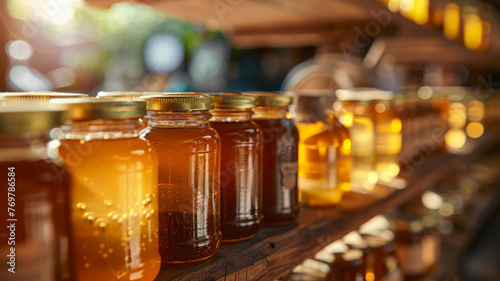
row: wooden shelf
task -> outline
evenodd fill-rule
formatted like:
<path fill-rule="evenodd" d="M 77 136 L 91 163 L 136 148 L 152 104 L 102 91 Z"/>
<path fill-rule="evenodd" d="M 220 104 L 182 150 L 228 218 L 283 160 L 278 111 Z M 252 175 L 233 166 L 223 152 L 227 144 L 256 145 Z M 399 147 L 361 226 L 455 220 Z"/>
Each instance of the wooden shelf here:
<path fill-rule="evenodd" d="M 347 194 L 343 203 L 351 201 L 362 202 L 367 206 L 357 211 L 345 211 L 345 204 L 335 208 L 324 208 L 320 209 L 302 208 L 297 222 L 291 225 L 279 227 L 264 227 L 255 238 L 239 243 L 224 244 L 213 257 L 205 261 L 189 264 L 174 265 L 168 264 L 163 264 L 156 281 L 171 280 L 274 280 L 288 273 L 295 267 L 327 245 L 342 237 L 376 215 L 386 212 L 409 201 L 422 193 L 433 183 L 470 161 L 500 140 L 500 130 L 493 130 L 474 143 L 474 148 L 468 154 L 460 155 L 443 154 L 433 156 L 416 168 L 414 173 L 406 179 L 408 183 L 406 187 L 398 190 L 385 186 L 377 186 L 375 192 L 376 196 L 370 196 L 358 194 Z"/>

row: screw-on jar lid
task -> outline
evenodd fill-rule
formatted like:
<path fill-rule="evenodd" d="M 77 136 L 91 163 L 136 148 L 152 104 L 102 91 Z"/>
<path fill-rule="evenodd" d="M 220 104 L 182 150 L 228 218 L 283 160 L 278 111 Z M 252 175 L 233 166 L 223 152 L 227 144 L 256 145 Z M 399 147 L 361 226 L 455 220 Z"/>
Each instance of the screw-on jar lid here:
<path fill-rule="evenodd" d="M 169 94 L 171 93 L 165 92 L 153 92 L 133 91 L 101 91 L 99 92 L 98 92 L 96 97 L 100 99 L 103 98 L 139 98 L 143 96 L 164 95 Z"/>
<path fill-rule="evenodd" d="M 256 97 L 256 106 L 272 107 L 273 106 L 287 106 L 291 104 L 292 104 L 293 98 L 290 96 L 285 95 L 272 92 L 263 92 L 254 91 L 250 92 L 243 92 L 244 95 L 248 95 Z"/>
<path fill-rule="evenodd" d="M 352 89 L 338 89 L 335 93 L 338 99 L 342 101 L 377 101 L 375 100 L 384 101 L 389 101 L 394 99 L 395 94 L 391 91 L 386 91 L 378 89 L 372 88 L 354 88 Z"/>
<path fill-rule="evenodd" d="M 123 98 L 109 99 L 102 99 L 90 98 L 84 99 L 79 98 L 75 99 L 55 99 L 51 100 L 51 103 L 56 104 L 61 104 L 67 106 L 68 110 L 68 118 L 72 120 L 77 120 L 110 119 L 118 119 L 139 118 L 145 115 L 146 105 L 144 101 Z"/>
<path fill-rule="evenodd" d="M 45 92 L 10 92 L 0 93 L 0 97 L 6 100 L 34 101 L 36 102 L 47 103 L 52 99 L 67 98 L 88 98 L 90 95 L 79 93 L 72 93 L 50 92 Z"/>
<path fill-rule="evenodd" d="M 180 94 L 172 94 L 162 95 L 144 96 L 140 98 L 146 101 L 147 110 L 152 111 L 174 111 L 197 110 L 204 110 L 213 109 L 214 107 L 213 97 L 199 93 L 184 93 Z"/>
<path fill-rule="evenodd" d="M 237 95 L 230 93 L 220 93 L 222 94 L 212 95 L 214 101 L 214 105 L 215 109 L 242 109 L 251 108 L 255 107 L 256 103 L 256 98 L 253 96 L 249 96 Z"/>
<path fill-rule="evenodd" d="M 7 133 L 9 134 L 14 133 L 32 133 L 47 134 L 52 129 L 61 125 L 64 109 L 60 107 L 51 107 L 47 105 L 43 105 L 30 102 L 21 104 L 21 103 L 2 100 L 0 108 L 0 134 Z"/>

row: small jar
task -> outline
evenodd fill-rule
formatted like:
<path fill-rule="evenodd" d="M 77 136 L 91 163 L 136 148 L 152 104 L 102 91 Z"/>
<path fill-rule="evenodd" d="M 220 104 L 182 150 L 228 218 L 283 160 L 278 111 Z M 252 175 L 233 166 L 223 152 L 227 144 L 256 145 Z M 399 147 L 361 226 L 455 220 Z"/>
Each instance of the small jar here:
<path fill-rule="evenodd" d="M 429 219 L 423 218 L 399 218 L 394 220 L 396 255 L 403 271 L 406 276 L 420 276 L 428 272 L 430 268 L 436 264 L 439 258 L 440 248 L 440 239 L 435 222 L 429 225 Z"/>
<path fill-rule="evenodd" d="M 68 172 L 62 165 L 56 148 L 50 144 L 51 138 L 48 133 L 54 128 L 60 125 L 63 110 L 52 109 L 39 103 L 2 101 L 0 108 L 0 169 L 2 176 L 0 198 L 3 210 L 0 214 L 2 242 L 0 246 L 2 270 L 0 272 L 0 280 L 34 280 L 49 281 L 72 280 L 70 268 L 69 235 L 69 198 L 70 178 Z"/>
<path fill-rule="evenodd" d="M 221 139 L 221 172 L 220 176 L 221 188 L 221 222 L 222 238 L 224 242 L 230 242 L 248 239 L 256 235 L 263 225 L 262 202 L 262 159 L 263 139 L 261 129 L 251 118 L 256 101 L 255 97 L 221 93 L 223 94 L 213 95 L 215 109 L 210 111 L 212 115 L 210 122 L 211 127 L 217 131 Z"/>
<path fill-rule="evenodd" d="M 254 114 L 253 119 L 261 128 L 263 135 L 264 148 L 263 169 L 263 205 L 264 223 L 268 225 L 284 225 L 294 222 L 298 214 L 299 208 L 298 204 L 299 200 L 298 195 L 297 181 L 298 175 L 298 143 L 299 139 L 298 132 L 291 119 L 287 118 L 288 107 L 292 102 L 292 97 L 280 94 L 261 92 L 248 92 L 247 94 L 257 97 L 257 107 L 254 108 Z"/>
<path fill-rule="evenodd" d="M 348 250 L 340 256 L 335 258 L 331 265 L 331 270 L 326 279 L 326 280 L 331 281 L 341 280 L 346 281 L 362 281 L 366 280 L 363 271 L 363 257 L 364 255 L 362 251 L 357 249 Z"/>
<path fill-rule="evenodd" d="M 158 96 L 146 96 L 148 127 L 142 131 L 141 136 L 150 141 L 154 148 L 159 154 L 159 184 L 160 252 L 163 263 L 179 263 L 192 262 L 206 259 L 214 255 L 220 246 L 221 242 L 220 183 L 220 162 L 221 144 L 219 134 L 209 125 L 209 120 L 212 116 L 208 111 L 213 108 L 213 98 L 206 95 L 193 93 L 189 94 L 173 94 Z"/>
<path fill-rule="evenodd" d="M 75 271 L 75 280 L 153 280 L 159 271 L 161 263 L 158 245 L 158 156 L 153 147 L 144 139 L 139 138 L 140 123 L 139 118 L 145 114 L 145 102 L 126 99 L 101 100 L 95 99 L 59 99 L 50 101 L 68 106 L 70 120 L 63 125 L 59 131 L 61 137 L 59 151 L 66 165 L 72 174 L 71 202 L 73 267 Z"/>

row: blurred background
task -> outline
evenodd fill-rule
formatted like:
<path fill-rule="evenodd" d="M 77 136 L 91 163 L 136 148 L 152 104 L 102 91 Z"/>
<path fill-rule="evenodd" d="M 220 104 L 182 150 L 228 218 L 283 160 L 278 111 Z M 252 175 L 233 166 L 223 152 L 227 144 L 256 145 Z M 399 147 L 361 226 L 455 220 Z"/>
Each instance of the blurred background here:
<path fill-rule="evenodd" d="M 305 3 L 295 0 L 250 1 L 238 0 L 141 1 L 133 3 L 123 3 L 119 1 L 75 0 L 6 0 L 1 3 L 1 43 L 6 50 L 0 54 L 0 91 L 28 91 L 55 90 L 95 94 L 98 90 L 209 91 L 328 89 L 367 86 L 389 90 L 426 86 L 469 86 L 481 88 L 492 88 L 500 86 L 499 71 L 500 30 L 498 12 L 500 3 L 496 1 L 401 0 L 311 1 Z"/>

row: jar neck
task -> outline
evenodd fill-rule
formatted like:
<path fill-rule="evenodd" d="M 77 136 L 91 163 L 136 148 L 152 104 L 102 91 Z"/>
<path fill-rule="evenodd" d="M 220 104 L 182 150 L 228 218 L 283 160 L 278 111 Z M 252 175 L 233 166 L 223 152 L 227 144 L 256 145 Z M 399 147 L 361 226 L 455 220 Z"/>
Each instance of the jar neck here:
<path fill-rule="evenodd" d="M 216 109 L 209 112 L 213 115 L 209 122 L 246 122 L 251 121 L 252 115 L 253 113 L 251 109 Z"/>
<path fill-rule="evenodd" d="M 209 127 L 209 121 L 212 116 L 207 110 L 188 110 L 186 111 L 147 111 L 146 119 L 148 120 L 148 127 L 151 128 L 202 128 Z"/>
<path fill-rule="evenodd" d="M 142 126 L 142 121 L 137 118 L 131 118 L 127 119 L 101 119 L 81 121 L 71 121 L 60 127 L 62 138 L 65 139 L 83 139 L 87 141 L 97 139 L 117 139 L 138 137 Z"/>
<path fill-rule="evenodd" d="M 287 106 L 281 107 L 274 106 L 272 107 L 255 107 L 253 110 L 254 113 L 253 118 L 256 119 L 278 119 L 287 118 L 288 108 Z"/>

